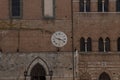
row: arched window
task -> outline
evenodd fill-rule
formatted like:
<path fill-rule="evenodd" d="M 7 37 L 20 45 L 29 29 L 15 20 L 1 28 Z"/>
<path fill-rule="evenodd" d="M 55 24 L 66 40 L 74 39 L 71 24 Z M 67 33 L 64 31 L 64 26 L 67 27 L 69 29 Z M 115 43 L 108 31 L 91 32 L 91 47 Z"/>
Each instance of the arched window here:
<path fill-rule="evenodd" d="M 120 12 L 120 0 L 116 0 L 116 11 L 119 12 Z"/>
<path fill-rule="evenodd" d="M 108 12 L 109 6 L 109 0 L 104 0 L 104 12 Z"/>
<path fill-rule="evenodd" d="M 79 7 L 80 5 L 80 12 L 90 12 L 90 0 L 80 0 Z"/>
<path fill-rule="evenodd" d="M 119 52 L 120 50 L 120 36 L 117 41 L 117 48 Z"/>
<path fill-rule="evenodd" d="M 109 0 L 98 0 L 98 12 L 108 12 Z"/>
<path fill-rule="evenodd" d="M 110 39 L 107 37 L 105 40 L 105 51 L 110 51 Z"/>
<path fill-rule="evenodd" d="M 84 0 L 80 0 L 79 4 L 80 8 L 80 12 L 84 12 Z"/>
<path fill-rule="evenodd" d="M 87 51 L 92 51 L 92 43 L 91 38 L 88 38 L 87 41 Z"/>
<path fill-rule="evenodd" d="M 109 76 L 106 72 L 104 72 L 99 76 L 99 80 L 111 80 Z"/>
<path fill-rule="evenodd" d="M 102 0 L 98 0 L 98 12 L 102 12 Z"/>
<path fill-rule="evenodd" d="M 86 0 L 86 12 L 90 12 L 90 0 Z"/>
<path fill-rule="evenodd" d="M 82 37 L 80 40 L 80 51 L 84 52 L 85 50 L 85 39 Z"/>
<path fill-rule="evenodd" d="M 43 66 L 38 63 L 32 68 L 32 69 L 30 73 L 31 79 L 32 80 L 46 80 L 46 76 L 45 78 L 46 74 L 45 69 L 44 70 Z"/>
<path fill-rule="evenodd" d="M 99 51 L 104 51 L 104 43 L 102 38 L 99 38 Z"/>

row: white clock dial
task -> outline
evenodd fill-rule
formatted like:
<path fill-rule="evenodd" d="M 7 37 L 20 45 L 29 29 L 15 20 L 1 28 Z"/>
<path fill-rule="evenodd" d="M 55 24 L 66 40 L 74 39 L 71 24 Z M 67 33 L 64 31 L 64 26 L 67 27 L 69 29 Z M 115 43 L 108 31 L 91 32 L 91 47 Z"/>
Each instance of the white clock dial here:
<path fill-rule="evenodd" d="M 67 42 L 67 36 L 64 32 L 58 31 L 54 33 L 51 38 L 52 44 L 57 47 L 63 47 Z"/>

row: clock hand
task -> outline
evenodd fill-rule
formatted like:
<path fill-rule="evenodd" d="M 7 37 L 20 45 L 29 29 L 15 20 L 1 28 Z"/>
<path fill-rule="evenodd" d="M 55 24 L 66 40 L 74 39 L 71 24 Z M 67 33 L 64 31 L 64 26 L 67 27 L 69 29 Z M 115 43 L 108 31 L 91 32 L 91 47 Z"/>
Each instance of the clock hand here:
<path fill-rule="evenodd" d="M 64 42 L 65 42 L 63 39 L 55 37 L 55 38 Z"/>

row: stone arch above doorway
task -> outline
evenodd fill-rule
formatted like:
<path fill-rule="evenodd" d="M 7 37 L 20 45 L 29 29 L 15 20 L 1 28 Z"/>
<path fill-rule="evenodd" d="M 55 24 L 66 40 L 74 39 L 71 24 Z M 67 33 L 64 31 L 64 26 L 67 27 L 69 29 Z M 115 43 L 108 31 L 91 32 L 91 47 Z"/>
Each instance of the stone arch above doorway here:
<path fill-rule="evenodd" d="M 30 65 L 29 63 L 29 67 L 28 65 L 26 72 L 27 70 L 27 75 L 30 75 L 31 71 L 35 65 L 39 64 L 40 65 L 43 67 L 46 73 L 46 75 L 49 75 L 49 70 L 50 72 L 48 64 L 42 59 L 40 57 L 36 57 L 31 63 Z"/>

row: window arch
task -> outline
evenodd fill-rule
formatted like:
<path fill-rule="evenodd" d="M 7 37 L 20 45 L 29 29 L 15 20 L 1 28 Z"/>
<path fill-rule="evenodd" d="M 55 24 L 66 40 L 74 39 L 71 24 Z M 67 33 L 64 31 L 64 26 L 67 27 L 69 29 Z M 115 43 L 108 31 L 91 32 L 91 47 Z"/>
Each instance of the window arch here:
<path fill-rule="evenodd" d="M 105 72 L 104 72 L 102 73 L 101 74 L 99 77 L 99 80 L 111 80 L 109 75 Z"/>
<path fill-rule="evenodd" d="M 43 66 L 38 63 L 32 68 L 32 69 L 30 73 L 31 79 L 32 80 L 46 80 L 46 76 L 45 78 L 46 74 L 45 69 L 44 70 Z"/>
<path fill-rule="evenodd" d="M 90 37 L 87 39 L 87 51 L 92 51 L 92 41 Z"/>
<path fill-rule="evenodd" d="M 120 12 L 120 0 L 116 0 L 116 11 L 119 12 Z"/>
<path fill-rule="evenodd" d="M 120 51 L 120 36 L 117 41 L 117 50 Z"/>
<path fill-rule="evenodd" d="M 99 38 L 99 51 L 104 51 L 104 45 L 103 38 Z"/>
<path fill-rule="evenodd" d="M 82 37 L 80 40 L 80 51 L 84 52 L 85 50 L 85 39 Z"/>
<path fill-rule="evenodd" d="M 105 51 L 110 51 L 110 39 L 107 37 L 105 40 Z"/>

